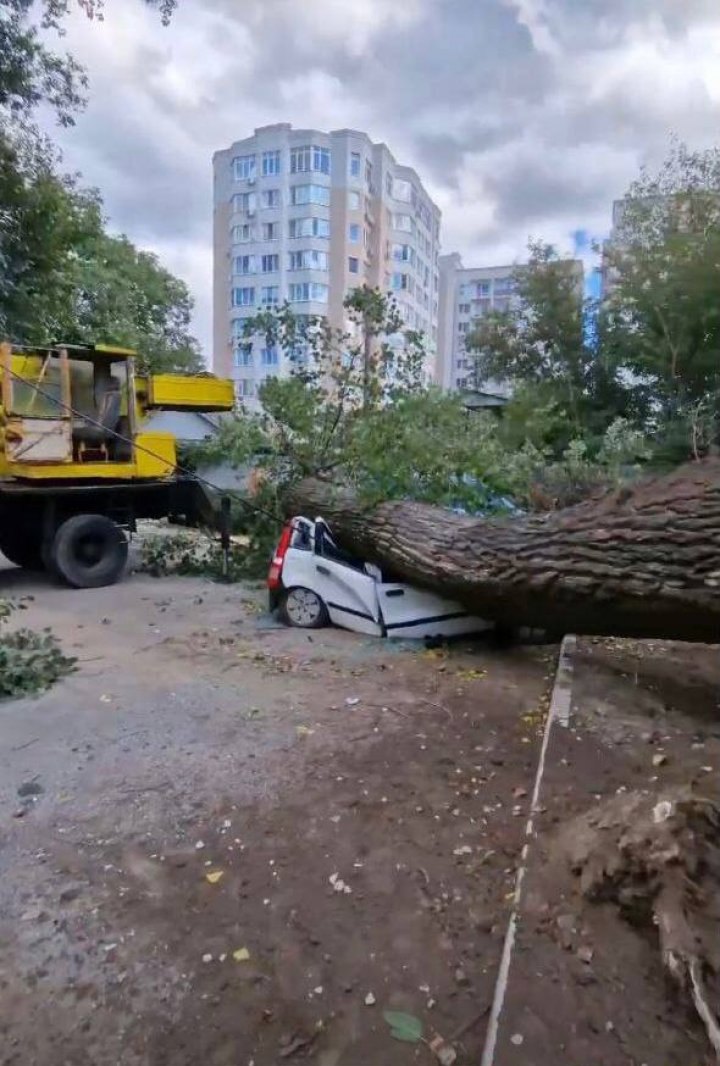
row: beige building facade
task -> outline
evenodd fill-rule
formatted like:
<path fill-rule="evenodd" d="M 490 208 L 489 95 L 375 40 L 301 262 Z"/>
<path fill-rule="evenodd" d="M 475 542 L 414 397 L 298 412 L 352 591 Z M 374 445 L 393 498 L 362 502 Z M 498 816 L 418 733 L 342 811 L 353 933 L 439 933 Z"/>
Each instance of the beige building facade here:
<path fill-rule="evenodd" d="M 373 143 L 364 132 L 350 130 L 333 131 L 297 130 L 284 123 L 255 129 L 255 134 L 214 155 L 214 372 L 235 379 L 237 396 L 251 409 L 255 404 L 259 386 L 267 376 L 286 376 L 291 370 L 281 351 L 269 347 L 265 337 L 245 337 L 245 321 L 260 311 L 289 302 L 296 315 L 325 315 L 334 327 L 346 326 L 342 300 L 351 289 L 366 284 L 394 295 L 406 327 L 424 333 L 428 354 L 428 373 L 434 376 L 438 330 L 440 210 L 430 199 L 414 169 L 399 165 L 386 145 Z"/>
<path fill-rule="evenodd" d="M 472 381 L 473 360 L 466 350 L 465 340 L 472 331 L 473 324 L 490 310 L 506 311 L 512 309 L 514 296 L 513 273 L 517 265 L 473 267 L 465 267 L 458 252 L 439 257 L 440 286 L 437 371 L 436 382 L 445 390 L 460 390 L 472 387 L 501 396 L 509 395 L 509 383 L 491 380 L 480 382 Z M 568 260 L 567 265 L 582 292 L 584 273 L 583 263 L 579 260 Z"/>

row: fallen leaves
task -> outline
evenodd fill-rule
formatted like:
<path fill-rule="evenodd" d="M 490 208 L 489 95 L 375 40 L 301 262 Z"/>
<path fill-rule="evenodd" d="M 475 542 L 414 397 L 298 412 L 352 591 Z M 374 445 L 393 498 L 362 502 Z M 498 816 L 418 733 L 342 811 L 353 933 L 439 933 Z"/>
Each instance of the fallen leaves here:
<path fill-rule="evenodd" d="M 411 1043 L 419 1043 L 423 1037 L 423 1022 L 413 1015 L 399 1011 L 385 1010 L 383 1016 L 390 1029 L 390 1034 L 395 1040 Z"/>

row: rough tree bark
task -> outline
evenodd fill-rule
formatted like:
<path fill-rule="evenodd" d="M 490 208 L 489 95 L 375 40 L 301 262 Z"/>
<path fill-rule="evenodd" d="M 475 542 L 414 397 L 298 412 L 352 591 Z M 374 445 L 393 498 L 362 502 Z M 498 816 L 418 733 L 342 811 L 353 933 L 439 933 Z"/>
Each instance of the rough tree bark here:
<path fill-rule="evenodd" d="M 295 485 L 287 497 L 288 514 L 323 515 L 339 543 L 402 579 L 459 600 L 476 614 L 506 625 L 527 625 L 557 632 L 662 638 L 720 643 L 720 459 L 710 459 L 555 513 L 506 519 L 481 519 L 457 515 L 430 505 L 399 501 L 386 502 L 371 508 L 362 507 L 352 492 L 312 478 Z"/>

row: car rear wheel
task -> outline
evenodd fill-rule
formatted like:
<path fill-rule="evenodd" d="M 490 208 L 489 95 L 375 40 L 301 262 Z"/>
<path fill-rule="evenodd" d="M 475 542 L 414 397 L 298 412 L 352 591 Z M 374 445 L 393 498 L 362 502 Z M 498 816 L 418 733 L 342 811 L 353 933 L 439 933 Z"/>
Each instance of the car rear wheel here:
<path fill-rule="evenodd" d="M 308 588 L 296 587 L 288 590 L 285 594 L 282 601 L 280 611 L 281 616 L 286 623 L 294 627 L 315 629 L 327 626 L 329 619 L 328 611 L 323 601 L 318 594 Z"/>

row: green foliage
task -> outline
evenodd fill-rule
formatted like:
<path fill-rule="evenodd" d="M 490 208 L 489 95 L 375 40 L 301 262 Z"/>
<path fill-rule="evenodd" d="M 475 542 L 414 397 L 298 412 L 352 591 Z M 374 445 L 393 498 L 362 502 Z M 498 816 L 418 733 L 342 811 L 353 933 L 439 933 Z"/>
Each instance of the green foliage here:
<path fill-rule="evenodd" d="M 0 332 L 17 343 L 35 344 L 97 342 L 113 343 L 138 349 L 145 369 L 195 372 L 204 369 L 200 352 L 189 330 L 192 302 L 186 285 L 166 271 L 152 254 L 137 250 L 125 237 L 112 237 L 105 231 L 100 197 L 96 191 L 82 189 L 74 178 L 57 173 L 57 157 L 50 144 L 29 127 L 12 126 L 0 134 Z"/>
<path fill-rule="evenodd" d="M 419 1043 L 423 1036 L 423 1022 L 415 1016 L 405 1012 L 387 1010 L 383 1012 L 384 1019 L 390 1027 L 390 1034 L 395 1040 L 412 1043 Z"/>
<path fill-rule="evenodd" d="M 675 143 L 666 162 L 656 176 L 644 171 L 629 191 L 614 241 L 605 250 L 606 267 L 613 280 L 613 289 L 601 316 L 601 334 L 605 348 L 618 365 L 624 367 L 651 396 L 661 449 L 678 460 L 705 453 L 713 435 L 713 426 L 720 408 L 720 302 L 717 297 L 720 282 L 720 149 L 691 153 L 683 144 Z"/>
<path fill-rule="evenodd" d="M 149 536 L 143 540 L 141 549 L 140 570 L 154 577 L 163 577 L 171 574 L 208 577 L 217 580 L 237 581 L 248 575 L 247 552 L 244 546 L 231 544 L 229 554 L 227 575 L 224 574 L 224 564 L 223 551 L 217 538 L 194 531 L 167 535 Z"/>
<path fill-rule="evenodd" d="M 533 396 L 545 412 L 546 420 L 531 414 L 530 439 L 552 447 L 558 454 L 576 437 L 600 437 L 613 418 L 627 410 L 630 402 L 628 392 L 605 354 L 599 351 L 585 324 L 593 309 L 584 296 L 581 278 L 573 261 L 561 259 L 554 247 L 531 241 L 529 262 L 513 271 L 513 294 L 511 306 L 505 311 L 491 311 L 478 320 L 465 345 L 474 359 L 474 375 L 477 381 L 492 378 L 513 382 L 517 393 L 504 415 L 518 429 L 529 412 Z"/>
<path fill-rule="evenodd" d="M 0 112 L 13 117 L 25 117 L 40 104 L 48 104 L 57 114 L 62 125 L 73 124 L 73 115 L 84 103 L 87 79 L 82 68 L 69 55 L 57 55 L 48 44 L 50 30 L 62 35 L 64 19 L 74 7 L 83 10 L 89 18 L 103 19 L 105 4 L 100 0 L 0 0 Z M 168 21 L 176 5 L 176 0 L 145 0 L 149 5 L 158 9 L 164 22 Z"/>
<path fill-rule="evenodd" d="M 25 628 L 8 631 L 6 627 L 12 612 L 24 606 L 0 599 L 0 699 L 33 695 L 47 689 L 58 679 L 72 672 L 75 668 L 76 660 L 64 655 L 56 639 L 49 630 L 38 632 Z"/>

